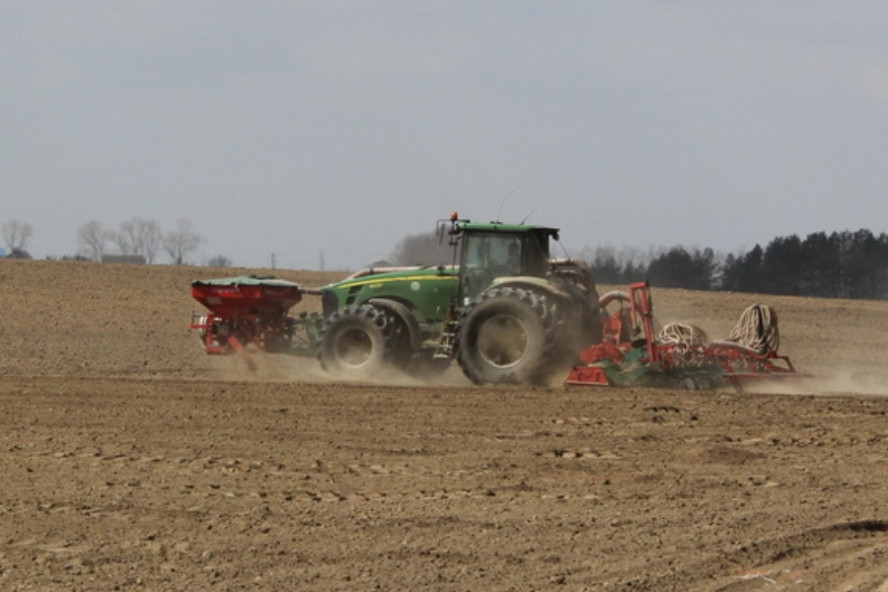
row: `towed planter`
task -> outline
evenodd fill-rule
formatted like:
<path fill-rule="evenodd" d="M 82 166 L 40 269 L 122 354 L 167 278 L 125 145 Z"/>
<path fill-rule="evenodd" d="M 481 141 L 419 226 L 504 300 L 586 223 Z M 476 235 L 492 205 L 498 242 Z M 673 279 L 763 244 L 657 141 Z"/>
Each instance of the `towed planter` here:
<path fill-rule="evenodd" d="M 210 313 L 192 313 L 190 328 L 198 331 L 207 354 L 220 354 L 241 353 L 251 369 L 255 369 L 255 364 L 246 353 L 245 348 L 251 346 L 263 352 L 311 355 L 314 351 L 320 320 L 319 314 L 302 312 L 296 317 L 289 316 L 290 309 L 302 301 L 305 294 L 318 295 L 319 290 L 303 288 L 300 284 L 267 276 L 245 275 L 235 277 L 206 280 L 196 280 L 191 283 L 193 298 L 208 309 Z"/>

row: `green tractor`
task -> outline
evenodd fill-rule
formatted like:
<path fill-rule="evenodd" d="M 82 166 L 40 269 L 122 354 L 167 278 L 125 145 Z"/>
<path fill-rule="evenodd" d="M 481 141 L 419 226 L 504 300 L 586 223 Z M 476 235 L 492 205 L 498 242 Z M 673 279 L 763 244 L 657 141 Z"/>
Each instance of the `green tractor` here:
<path fill-rule="evenodd" d="M 563 378 L 583 347 L 600 341 L 602 316 L 592 274 L 582 262 L 550 258 L 549 240 L 558 239 L 558 229 L 539 226 L 471 222 L 454 216 L 438 225 L 440 235 L 448 234 L 458 264 L 433 267 L 388 268 L 363 271 L 321 289 L 324 315 L 316 352 L 323 368 L 338 376 L 363 378 L 377 376 L 391 369 L 417 374 L 440 372 L 455 358 L 466 376 L 476 384 L 502 383 L 547 384 L 555 377 Z"/>

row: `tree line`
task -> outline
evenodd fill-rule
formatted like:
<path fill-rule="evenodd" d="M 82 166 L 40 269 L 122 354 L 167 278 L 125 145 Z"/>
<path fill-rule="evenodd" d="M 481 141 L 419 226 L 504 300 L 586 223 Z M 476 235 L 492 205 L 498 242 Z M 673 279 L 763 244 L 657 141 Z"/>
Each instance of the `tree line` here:
<path fill-rule="evenodd" d="M 705 290 L 720 290 L 788 295 L 865 299 L 888 299 L 888 236 L 862 229 L 855 231 L 809 233 L 803 240 L 797 235 L 775 238 L 764 247 L 757 245 L 745 253 L 721 255 L 708 248 L 688 249 L 682 246 L 648 251 L 627 247 L 618 250 L 608 246 L 582 249 L 577 257 L 590 265 L 600 284 L 620 285 L 647 279 L 653 286 Z M 173 229 L 164 232 L 156 221 L 134 217 L 123 221 L 115 231 L 93 220 L 77 229 L 78 255 L 69 257 L 100 262 L 107 253 L 140 256 L 147 263 L 156 263 L 159 253 L 166 253 L 173 264 L 182 264 L 204 241 L 187 218 L 180 218 Z M 409 235 L 400 240 L 386 261 L 378 261 L 373 265 L 430 265 L 453 263 L 453 251 L 447 242 L 432 232 Z M 0 231 L 9 256 L 31 258 L 26 249 L 34 233 L 30 224 L 14 220 L 1 224 Z M 231 259 L 217 254 L 206 263 L 214 267 L 232 266 Z"/>
<path fill-rule="evenodd" d="M 600 282 L 620 284 L 647 278 L 653 286 L 708 290 L 719 290 L 787 295 L 863 299 L 888 299 L 888 234 L 876 235 L 865 229 L 854 231 L 810 233 L 803 239 L 796 235 L 775 238 L 764 247 L 758 244 L 745 253 L 721 256 L 708 249 L 687 250 L 683 247 L 674 247 L 654 255 L 646 262 L 622 258 L 611 250 L 595 251 L 589 262 Z"/>
<path fill-rule="evenodd" d="M 795 235 L 775 238 L 763 249 L 758 245 L 743 255 L 726 257 L 722 271 L 721 288 L 728 290 L 779 294 L 864 299 L 888 299 L 888 234 L 875 235 L 869 230 L 862 230 L 827 233 L 821 232 L 809 234 L 804 240 Z"/>
<path fill-rule="evenodd" d="M 131 217 L 121 222 L 117 229 L 109 228 L 92 219 L 77 229 L 76 235 L 77 251 L 75 255 L 63 256 L 62 259 L 79 259 L 99 262 L 109 254 L 130 256 L 149 264 L 156 263 L 160 254 L 165 253 L 173 264 L 183 264 L 205 240 L 196 232 L 190 219 L 179 218 L 172 229 L 164 231 L 157 221 L 136 217 Z M 28 246 L 34 234 L 33 227 L 28 223 L 12 219 L 0 226 L 0 234 L 10 257 L 29 258 Z M 221 254 L 210 258 L 208 265 L 224 267 L 232 265 L 231 260 Z"/>
<path fill-rule="evenodd" d="M 787 295 L 867 299 L 888 299 L 888 234 L 875 235 L 867 229 L 853 231 L 811 233 L 803 239 L 796 235 L 775 238 L 764 247 L 757 245 L 745 253 L 721 255 L 709 248 L 686 248 L 682 246 L 644 251 L 630 247 L 619 249 L 607 246 L 582 249 L 576 258 L 583 260 L 592 268 L 599 284 L 621 285 L 647 279 L 653 286 L 704 290 L 719 290 Z M 451 263 L 453 253 L 446 240 L 442 241 L 432 232 L 404 237 L 396 246 L 389 258 L 393 265 L 433 265 Z"/>
<path fill-rule="evenodd" d="M 178 219 L 174 229 L 164 232 L 156 221 L 133 217 L 121 222 L 117 231 L 107 228 L 97 221 L 93 220 L 86 223 L 77 230 L 78 253 L 93 261 L 100 261 L 108 252 L 108 248 L 112 245 L 116 247 L 117 254 L 141 256 L 148 264 L 156 263 L 158 252 L 164 250 L 174 264 L 183 264 L 186 257 L 196 249 L 203 240 L 194 230 L 191 220 L 184 218 Z"/>

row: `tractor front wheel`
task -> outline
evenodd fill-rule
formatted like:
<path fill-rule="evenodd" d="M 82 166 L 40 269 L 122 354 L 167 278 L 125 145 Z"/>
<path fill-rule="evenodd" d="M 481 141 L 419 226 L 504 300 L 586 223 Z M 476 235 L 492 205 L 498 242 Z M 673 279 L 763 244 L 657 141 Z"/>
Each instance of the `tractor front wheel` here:
<path fill-rule="evenodd" d="M 380 310 L 368 305 L 346 307 L 335 312 L 326 319 L 321 330 L 318 356 L 323 368 L 332 373 L 347 378 L 367 378 L 379 373 L 386 365 L 386 317 Z"/>

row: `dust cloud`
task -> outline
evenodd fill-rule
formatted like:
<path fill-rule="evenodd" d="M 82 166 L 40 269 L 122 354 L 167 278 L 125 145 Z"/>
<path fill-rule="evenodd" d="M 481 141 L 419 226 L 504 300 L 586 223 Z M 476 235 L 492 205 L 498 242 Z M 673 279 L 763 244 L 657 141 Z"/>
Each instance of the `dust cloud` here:
<path fill-rule="evenodd" d="M 429 372 L 422 375 L 408 373 L 395 368 L 391 368 L 365 376 L 352 378 L 335 375 L 324 370 L 314 357 L 267 353 L 250 349 L 246 354 L 249 358 L 250 364 L 238 354 L 213 356 L 212 371 L 214 377 L 221 380 L 231 380 L 261 382 L 278 382 L 316 384 L 341 384 L 346 383 L 382 386 L 415 387 L 468 386 L 472 384 L 463 375 L 455 362 L 442 372 Z"/>

